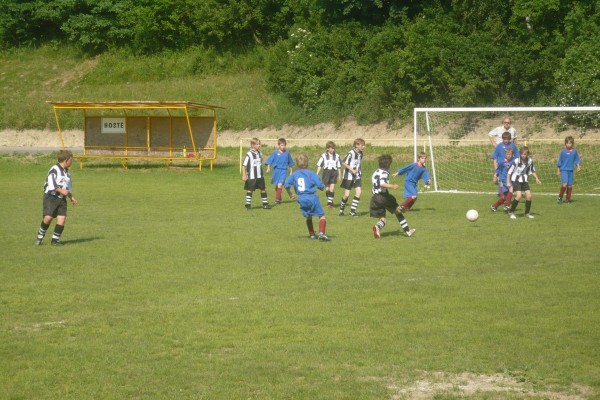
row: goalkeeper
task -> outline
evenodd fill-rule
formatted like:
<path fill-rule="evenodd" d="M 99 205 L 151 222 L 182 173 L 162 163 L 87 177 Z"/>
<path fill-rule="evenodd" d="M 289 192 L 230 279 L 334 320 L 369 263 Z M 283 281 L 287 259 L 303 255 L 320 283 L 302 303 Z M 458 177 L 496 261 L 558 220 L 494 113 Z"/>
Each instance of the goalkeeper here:
<path fill-rule="evenodd" d="M 404 181 L 404 191 L 403 195 L 404 201 L 400 207 L 402 211 L 408 211 L 413 206 L 417 199 L 418 195 L 417 183 L 421 178 L 425 183 L 426 185 L 430 185 L 430 177 L 425 165 L 427 156 L 424 152 L 419 153 L 417 162 L 409 164 L 401 168 L 391 176 L 395 177 L 406 174 Z"/>

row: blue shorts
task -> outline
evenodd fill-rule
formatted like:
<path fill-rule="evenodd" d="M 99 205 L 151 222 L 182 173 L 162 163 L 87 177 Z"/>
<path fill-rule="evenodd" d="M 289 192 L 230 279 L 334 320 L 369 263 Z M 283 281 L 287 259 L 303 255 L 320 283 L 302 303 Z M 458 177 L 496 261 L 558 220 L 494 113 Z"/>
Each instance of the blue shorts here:
<path fill-rule="evenodd" d="M 275 185 L 279 184 L 279 183 L 283 184 L 286 178 L 288 169 L 282 169 L 274 168 L 272 174 L 271 183 Z"/>
<path fill-rule="evenodd" d="M 315 216 L 322 217 L 324 214 L 319 198 L 316 194 L 305 194 L 299 196 L 297 201 L 300 205 L 300 209 L 304 217 Z"/>
<path fill-rule="evenodd" d="M 561 178 L 561 182 L 564 186 L 565 183 L 567 186 L 571 186 L 573 185 L 574 177 L 574 172 L 572 171 L 565 171 L 561 170 L 560 173 Z"/>
<path fill-rule="evenodd" d="M 404 187 L 404 191 L 403 198 L 416 197 L 417 197 L 418 193 L 417 186 L 412 184 L 408 183 L 405 182 Z"/>

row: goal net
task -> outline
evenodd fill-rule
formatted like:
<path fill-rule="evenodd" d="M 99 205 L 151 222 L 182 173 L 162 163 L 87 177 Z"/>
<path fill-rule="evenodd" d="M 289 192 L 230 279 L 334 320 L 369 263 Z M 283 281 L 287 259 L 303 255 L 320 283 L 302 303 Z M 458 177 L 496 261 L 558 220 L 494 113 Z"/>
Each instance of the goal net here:
<path fill-rule="evenodd" d="M 511 125 L 516 131 L 516 145 L 519 151 L 523 145 L 528 147 L 542 185 L 531 184 L 533 192 L 545 194 L 557 194 L 562 183 L 557 175 L 557 159 L 567 136 L 573 136 L 582 164 L 581 172 L 575 172 L 574 189 L 575 194 L 600 195 L 600 107 L 515 107 L 495 108 L 483 107 L 479 108 L 414 108 L 414 158 L 422 151 L 428 154 L 427 166 L 432 178 L 432 190 L 440 192 L 496 193 L 498 184 L 493 183 L 494 170 L 492 156 L 495 147 L 490 140 L 489 132 L 496 128 L 503 131 L 503 121 L 507 118 L 511 120 Z"/>

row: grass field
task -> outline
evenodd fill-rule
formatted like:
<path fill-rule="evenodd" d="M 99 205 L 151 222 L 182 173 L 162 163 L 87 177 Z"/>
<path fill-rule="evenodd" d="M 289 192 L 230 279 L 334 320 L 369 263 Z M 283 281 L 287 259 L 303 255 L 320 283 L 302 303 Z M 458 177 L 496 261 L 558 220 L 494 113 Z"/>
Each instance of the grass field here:
<path fill-rule="evenodd" d="M 80 203 L 70 209 L 62 248 L 33 244 L 41 217 L 42 183 L 55 156 L 0 154 L 0 183 L 7 193 L 0 215 L 1 260 L 0 265 L 0 399 L 557 399 L 600 399 L 600 280 L 597 224 L 600 198 L 576 196 L 574 204 L 557 206 L 554 196 L 534 195 L 534 220 L 522 219 L 523 205 L 519 206 L 517 221 L 489 211 L 491 196 L 424 193 L 406 219 L 418 231 L 409 239 L 391 217 L 380 240 L 373 240 L 368 208 L 371 195 L 367 187 L 359 207 L 360 218 L 338 217 L 336 210 L 328 210 L 327 243 L 310 240 L 296 203 L 288 200 L 271 210 L 260 210 L 257 192 L 252 212 L 244 211 L 244 197 L 235 150 L 225 152 L 213 171 L 159 166 L 127 169 L 109 165 L 73 169 L 74 191 Z M 465 219 L 465 211 L 472 208 L 480 210 L 480 220 L 472 224 Z M 369 176 L 375 161 L 369 160 L 365 168 Z"/>

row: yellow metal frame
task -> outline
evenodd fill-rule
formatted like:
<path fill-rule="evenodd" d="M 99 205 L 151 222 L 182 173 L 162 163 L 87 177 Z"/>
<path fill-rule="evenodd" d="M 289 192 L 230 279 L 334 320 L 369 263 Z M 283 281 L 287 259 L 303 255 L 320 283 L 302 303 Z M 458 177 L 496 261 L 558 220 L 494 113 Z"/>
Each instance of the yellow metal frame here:
<path fill-rule="evenodd" d="M 59 118 L 59 110 L 74 110 L 81 109 L 84 113 L 85 118 L 89 110 L 121 110 L 126 117 L 136 117 L 145 115 L 140 115 L 143 110 L 166 110 L 171 120 L 170 127 L 172 132 L 172 121 L 173 115 L 170 113 L 175 110 L 182 110 L 185 116 L 192 146 L 192 150 L 194 154 L 199 155 L 198 150 L 214 150 L 214 156 L 211 158 L 195 157 L 199 164 L 199 170 L 202 171 L 202 160 L 209 160 L 211 172 L 213 168 L 213 162 L 216 157 L 217 135 L 216 110 L 225 108 L 219 106 L 180 101 L 123 101 L 89 102 L 47 101 L 52 105 L 62 149 L 64 146 L 64 140 Z M 196 148 L 195 140 L 193 134 L 190 119 L 190 110 L 207 110 L 212 112 L 213 124 L 213 132 L 212 130 L 214 148 Z M 87 147 L 84 142 L 84 155 L 75 155 L 80 161 L 80 168 L 83 168 L 83 159 L 99 158 L 120 159 L 124 167 L 127 167 L 127 159 L 144 159 L 161 160 L 166 161 L 168 165 L 173 161 L 191 160 L 188 158 L 177 157 L 172 154 L 173 147 L 171 142 L 169 149 L 170 157 L 158 156 L 151 156 L 127 155 L 130 148 L 127 144 L 128 138 L 128 134 L 126 133 L 125 155 L 90 155 L 86 154 Z M 147 138 L 150 133 L 147 129 Z"/>

